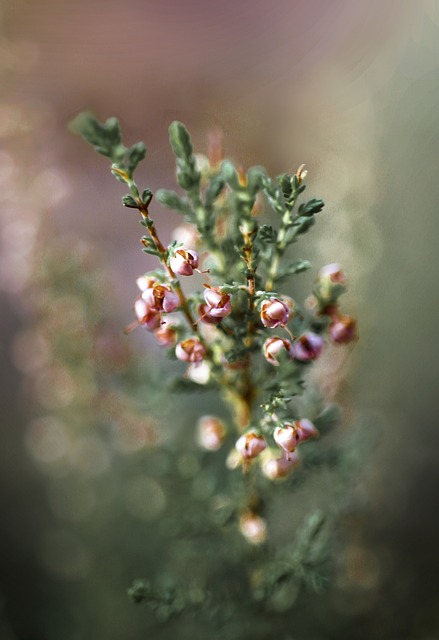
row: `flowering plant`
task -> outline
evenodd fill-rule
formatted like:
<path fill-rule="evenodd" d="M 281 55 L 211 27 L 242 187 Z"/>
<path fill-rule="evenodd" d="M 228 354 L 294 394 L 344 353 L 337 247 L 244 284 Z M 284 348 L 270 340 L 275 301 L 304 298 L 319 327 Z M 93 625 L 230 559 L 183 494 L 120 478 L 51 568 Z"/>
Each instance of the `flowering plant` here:
<path fill-rule="evenodd" d="M 198 443 L 209 450 L 219 449 L 229 434 L 233 444 L 226 461 L 229 468 L 263 475 L 270 480 L 283 480 L 300 463 L 302 443 L 317 436 L 335 421 L 336 411 L 320 404 L 301 403 L 308 366 L 321 355 L 327 341 L 339 346 L 356 340 L 355 319 L 340 312 L 339 298 L 345 290 L 346 278 L 340 264 L 328 264 L 320 270 L 313 292 L 302 306 L 284 293 L 287 280 L 312 267 L 306 259 L 291 260 L 288 249 L 313 227 L 324 205 L 322 200 L 314 198 L 298 203 L 305 189 L 306 170 L 303 164 L 294 174 L 285 173 L 274 180 L 260 167 L 251 167 L 246 173 L 223 158 L 219 137 L 212 138 L 207 162 L 197 162 L 188 131 L 181 122 L 173 122 L 169 127 L 170 142 L 176 158 L 178 184 L 183 193 L 161 189 L 154 196 L 160 204 L 184 215 L 185 242 L 173 241 L 168 247 L 163 243 L 150 212 L 153 194 L 150 188 L 140 188 L 134 178 L 135 171 L 146 155 L 146 147 L 141 141 L 128 148 L 123 145 L 118 121 L 113 117 L 102 123 L 87 112 L 76 117 L 73 126 L 98 152 L 112 160 L 111 173 L 130 190 L 122 199 L 123 206 L 140 212 L 140 223 L 147 232 L 141 239 L 144 252 L 157 257 L 162 267 L 138 277 L 139 296 L 134 304 L 135 322 L 129 329 L 142 325 L 174 357 L 188 365 L 177 386 L 189 389 L 206 388 L 219 390 L 230 409 L 231 420 L 227 428 L 217 416 L 201 416 L 198 426 Z M 253 497 L 240 513 L 241 531 L 250 542 L 259 543 L 265 539 L 265 525 L 258 512 L 258 501 Z M 202 276 L 203 290 L 185 292 L 180 279 L 187 280 L 196 273 Z M 264 207 L 274 213 L 278 222 L 274 225 L 261 222 Z"/>

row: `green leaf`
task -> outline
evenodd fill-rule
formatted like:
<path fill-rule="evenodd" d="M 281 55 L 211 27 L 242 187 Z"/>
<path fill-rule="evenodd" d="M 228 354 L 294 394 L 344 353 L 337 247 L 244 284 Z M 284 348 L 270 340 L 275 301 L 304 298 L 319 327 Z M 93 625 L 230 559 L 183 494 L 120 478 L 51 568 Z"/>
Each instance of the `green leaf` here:
<path fill-rule="evenodd" d="M 298 211 L 299 215 L 302 216 L 308 217 L 320 212 L 324 206 L 324 202 L 320 199 L 312 199 L 305 204 L 301 204 Z"/>
<path fill-rule="evenodd" d="M 242 188 L 239 180 L 237 171 L 235 167 L 231 161 L 226 160 L 221 163 L 221 174 L 226 182 L 235 190 L 239 190 Z"/>
<path fill-rule="evenodd" d="M 70 130 L 75 133 L 80 135 L 85 140 L 94 147 L 97 152 L 109 158 L 114 162 L 120 161 L 123 157 L 126 150 L 122 144 L 120 126 L 118 120 L 113 117 L 108 119 L 105 123 L 101 123 L 91 112 L 81 112 L 70 124 Z"/>
<path fill-rule="evenodd" d="M 138 205 L 135 199 L 129 194 L 128 194 L 122 197 L 122 204 L 127 207 L 129 208 L 133 208 L 138 209 Z"/>
<path fill-rule="evenodd" d="M 306 260 L 298 260 L 284 267 L 279 274 L 279 276 L 293 275 L 294 274 L 303 272 L 311 268 L 311 263 Z"/>
<path fill-rule="evenodd" d="M 161 189 L 156 193 L 156 199 L 164 206 L 170 209 L 176 210 L 182 212 L 187 213 L 189 208 L 187 204 L 179 197 L 177 193 L 171 190 Z"/>
<path fill-rule="evenodd" d="M 126 164 L 130 177 L 132 176 L 139 163 L 145 158 L 147 151 L 145 144 L 142 142 L 138 142 L 131 147 L 128 151 L 126 155 Z"/>
<path fill-rule="evenodd" d="M 206 209 L 211 209 L 215 201 L 218 197 L 225 186 L 225 180 L 223 175 L 218 174 L 211 180 L 206 190 L 205 197 L 205 205 Z"/>
<path fill-rule="evenodd" d="M 264 224 L 259 227 L 258 234 L 258 238 L 263 241 L 269 243 L 275 243 L 277 240 L 277 231 L 270 225 Z"/>
<path fill-rule="evenodd" d="M 174 153 L 178 158 L 185 159 L 189 159 L 192 155 L 193 151 L 191 139 L 189 133 L 184 124 L 174 120 L 169 127 L 169 139 Z"/>

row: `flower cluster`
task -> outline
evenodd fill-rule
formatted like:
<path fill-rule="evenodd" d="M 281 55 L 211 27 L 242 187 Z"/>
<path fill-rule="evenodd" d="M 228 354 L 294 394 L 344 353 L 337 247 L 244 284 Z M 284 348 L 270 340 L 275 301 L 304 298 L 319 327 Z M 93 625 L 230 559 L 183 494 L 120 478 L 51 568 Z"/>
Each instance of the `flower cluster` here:
<path fill-rule="evenodd" d="M 138 210 L 148 235 L 142 238 L 143 251 L 159 259 L 161 269 L 141 276 L 136 282 L 141 292 L 134 304 L 135 322 L 153 333 L 159 345 L 169 349 L 171 356 L 187 364 L 183 379 L 186 386 L 208 385 L 219 390 L 228 404 L 231 417 L 229 426 L 215 416 L 203 416 L 198 425 L 198 445 L 212 452 L 231 439 L 233 444 L 227 462 L 230 469 L 242 466 L 245 472 L 260 468 L 266 478 L 276 480 L 287 477 L 299 463 L 298 447 L 304 442 L 319 435 L 325 422 L 317 410 L 311 414 L 297 403 L 306 385 L 307 368 L 328 348 L 353 342 L 357 338 L 356 320 L 340 311 L 339 298 L 346 290 L 346 277 L 340 265 L 331 263 L 320 270 L 312 294 L 303 304 L 278 290 L 287 279 L 312 267 L 307 260 L 290 261 L 287 249 L 313 227 L 325 203 L 315 198 L 299 203 L 307 173 L 303 165 L 292 175 L 285 173 L 274 180 L 260 167 L 252 167 L 246 173 L 221 157 L 220 149 L 211 159 L 193 155 L 191 139 L 184 125 L 176 121 L 170 125 L 170 140 L 176 159 L 178 185 L 184 194 L 162 189 L 154 195 L 160 204 L 183 215 L 185 222 L 171 246 L 163 245 L 149 210 L 153 194 L 149 188 L 140 190 L 133 177 L 135 169 L 147 152 L 142 142 L 127 148 L 122 144 L 119 126 L 114 118 L 102 124 L 89 114 L 82 114 L 77 122 L 77 129 L 98 151 L 112 159 L 112 174 L 130 190 L 121 200 L 126 207 Z M 249 533 L 260 516 L 250 506 L 240 520 L 249 538 L 260 540 L 265 536 Z M 261 214 L 270 211 L 277 221 L 274 226 L 260 222 Z M 187 282 L 190 277 L 196 281 L 191 294 L 184 291 L 180 278 Z"/>

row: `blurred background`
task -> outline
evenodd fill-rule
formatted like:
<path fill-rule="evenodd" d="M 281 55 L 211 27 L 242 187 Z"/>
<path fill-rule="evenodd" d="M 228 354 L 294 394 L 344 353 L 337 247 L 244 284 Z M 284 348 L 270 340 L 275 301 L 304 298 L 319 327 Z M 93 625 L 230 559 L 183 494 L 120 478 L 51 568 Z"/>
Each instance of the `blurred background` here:
<path fill-rule="evenodd" d="M 359 318 L 360 340 L 343 365 L 343 391 L 355 416 L 365 416 L 378 432 L 378 445 L 370 452 L 357 513 L 345 535 L 344 565 L 324 606 L 328 630 L 305 630 L 300 638 L 371 638 L 433 640 L 439 638 L 438 587 L 439 481 L 436 385 L 437 235 L 439 116 L 439 2 L 432 0 L 226 0 L 222 2 L 126 0 L 4 0 L 0 5 L 0 293 L 1 297 L 0 476 L 0 639 L 146 638 L 142 612 L 126 602 L 125 586 L 148 569 L 138 565 L 144 531 L 160 517 L 163 499 L 155 479 L 131 472 L 143 446 L 154 441 L 156 406 L 141 412 L 122 383 L 115 387 L 111 375 L 129 375 L 132 352 L 152 363 L 155 353 L 144 333 L 125 339 L 120 330 L 130 322 L 136 277 L 150 267 L 138 247 L 140 229 L 130 213 L 120 207 L 121 186 L 111 179 L 106 164 L 66 128 L 78 111 L 89 108 L 100 118 L 119 117 L 128 144 L 144 139 L 150 152 L 142 170 L 147 186 L 173 188 L 173 161 L 166 129 L 173 119 L 183 120 L 191 132 L 196 150 L 205 153 L 207 133 L 215 127 L 224 130 L 225 153 L 241 165 L 263 164 L 272 176 L 307 163 L 309 194 L 327 202 L 324 214 L 301 248 L 316 267 L 307 275 L 310 286 L 319 266 L 337 260 L 347 269 L 350 287 L 343 308 Z M 106 421 L 105 406 L 117 428 L 110 440 L 90 424 Z M 179 218 L 164 213 L 158 224 L 166 241 Z M 155 503 L 146 509 L 140 497 L 154 484 Z M 126 551 L 128 535 L 133 541 L 133 553 Z"/>

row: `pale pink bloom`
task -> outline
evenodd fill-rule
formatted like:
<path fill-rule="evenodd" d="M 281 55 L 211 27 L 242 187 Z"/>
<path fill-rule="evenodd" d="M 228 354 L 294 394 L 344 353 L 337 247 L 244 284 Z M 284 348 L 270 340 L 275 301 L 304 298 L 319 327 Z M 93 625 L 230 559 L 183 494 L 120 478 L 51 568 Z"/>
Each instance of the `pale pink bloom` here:
<path fill-rule="evenodd" d="M 264 463 L 262 469 L 265 476 L 272 480 L 278 480 L 287 477 L 290 473 L 300 462 L 299 458 L 296 451 L 290 452 L 288 457 L 284 456 L 280 458 L 270 458 Z"/>
<path fill-rule="evenodd" d="M 318 437 L 319 433 L 317 429 L 313 423 L 309 420 L 305 418 L 298 420 L 293 422 L 293 425 L 296 429 L 298 436 L 300 442 L 304 441 L 312 437 Z"/>
<path fill-rule="evenodd" d="M 308 331 L 303 334 L 294 342 L 293 349 L 293 354 L 295 358 L 303 362 L 311 361 L 319 357 L 324 347 L 324 339 L 319 335 L 310 331 Z"/>
<path fill-rule="evenodd" d="M 290 340 L 281 338 L 277 336 L 274 336 L 266 340 L 263 346 L 263 350 L 264 356 L 269 363 L 277 367 L 279 364 L 277 357 L 282 351 L 286 351 L 292 358 L 293 356 L 292 350 L 293 346 Z"/>
<path fill-rule="evenodd" d="M 180 342 L 176 346 L 175 354 L 177 358 L 183 361 L 192 363 L 201 362 L 206 354 L 206 350 L 204 346 L 197 337 L 192 337 Z"/>
<path fill-rule="evenodd" d="M 356 323 L 355 319 L 347 315 L 340 315 L 342 316 L 335 317 L 329 327 L 329 335 L 332 341 L 337 344 L 346 344 L 356 339 L 357 335 L 356 328 Z"/>
<path fill-rule="evenodd" d="M 205 361 L 198 362 L 189 365 L 186 374 L 187 378 L 198 384 L 202 385 L 207 384 L 210 378 L 211 370 L 210 365 Z"/>
<path fill-rule="evenodd" d="M 227 316 L 231 313 L 231 297 L 229 294 L 223 293 L 217 288 L 210 287 L 205 289 L 204 296 L 208 309 L 209 315 L 213 318 L 223 318 Z"/>
<path fill-rule="evenodd" d="M 261 320 L 264 326 L 268 328 L 275 328 L 279 326 L 285 326 L 289 321 L 291 314 L 291 309 L 287 302 L 276 298 L 272 298 L 264 301 L 261 306 Z"/>
<path fill-rule="evenodd" d="M 212 325 L 215 325 L 222 321 L 222 317 L 211 315 L 212 308 L 205 304 L 201 304 L 198 309 L 199 311 L 199 318 L 201 322 Z"/>
<path fill-rule="evenodd" d="M 161 315 L 160 311 L 150 306 L 141 298 L 140 298 L 135 301 L 134 306 L 134 310 L 139 324 L 145 326 L 148 330 L 153 331 L 159 327 L 161 323 Z"/>
<path fill-rule="evenodd" d="M 203 448 L 211 451 L 218 450 L 223 444 L 225 436 L 225 428 L 223 423 L 218 417 L 207 415 L 200 418 L 197 425 L 197 440 L 199 445 Z"/>
<path fill-rule="evenodd" d="M 256 457 L 262 451 L 267 447 L 266 442 L 263 436 L 257 434 L 253 431 L 250 431 L 239 438 L 235 446 L 237 450 L 245 460 L 252 459 Z"/>
<path fill-rule="evenodd" d="M 265 520 L 258 515 L 252 512 L 247 512 L 240 517 L 239 528 L 241 533 L 251 544 L 258 545 L 263 543 L 267 537 L 267 528 Z"/>
<path fill-rule="evenodd" d="M 162 284 L 157 283 L 143 291 L 142 296 L 143 300 L 150 306 L 161 311 L 168 313 L 176 310 L 180 303 L 178 295 L 168 286 Z"/>
<path fill-rule="evenodd" d="M 321 268 L 319 272 L 319 280 L 328 280 L 332 283 L 337 284 L 344 284 L 346 281 L 346 276 L 340 264 L 336 263 L 331 263 Z"/>
<path fill-rule="evenodd" d="M 170 259 L 169 264 L 172 270 L 179 275 L 189 276 L 193 274 L 194 270 L 198 268 L 198 252 L 183 247 L 175 250 L 174 256 Z"/>
<path fill-rule="evenodd" d="M 286 423 L 283 427 L 277 427 L 274 432 L 274 439 L 278 446 L 284 450 L 286 458 L 288 459 L 290 455 L 295 449 L 299 441 L 299 435 L 297 429 L 294 424 Z"/>

